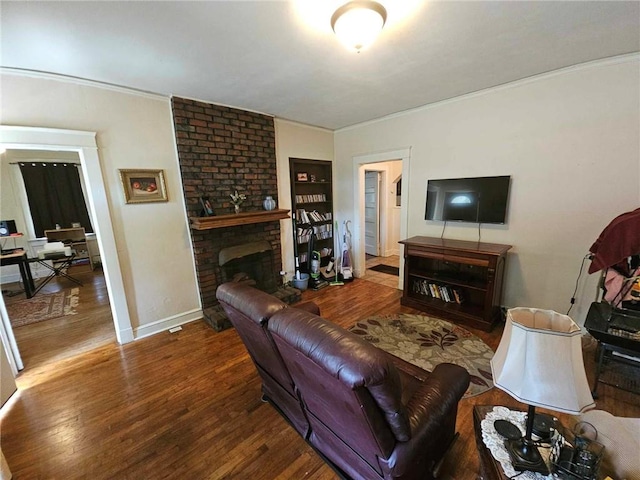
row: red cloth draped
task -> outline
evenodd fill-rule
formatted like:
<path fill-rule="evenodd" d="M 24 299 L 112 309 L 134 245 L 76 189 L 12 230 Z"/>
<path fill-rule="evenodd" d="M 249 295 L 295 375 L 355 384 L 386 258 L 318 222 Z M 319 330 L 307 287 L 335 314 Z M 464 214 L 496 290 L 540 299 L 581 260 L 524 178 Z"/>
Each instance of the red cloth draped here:
<path fill-rule="evenodd" d="M 609 225 L 605 228 L 590 249 L 590 253 L 594 254 L 588 271 L 591 273 L 610 267 L 616 267 L 623 274 L 629 274 L 629 267 L 626 260 L 630 256 L 640 254 L 640 207 L 638 209 L 622 214 L 612 220 Z"/>

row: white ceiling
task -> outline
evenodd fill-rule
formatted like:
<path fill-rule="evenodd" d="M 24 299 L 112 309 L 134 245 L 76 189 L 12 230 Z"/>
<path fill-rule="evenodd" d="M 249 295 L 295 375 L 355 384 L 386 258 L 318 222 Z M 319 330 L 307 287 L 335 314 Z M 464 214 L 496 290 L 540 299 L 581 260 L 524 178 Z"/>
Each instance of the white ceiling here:
<path fill-rule="evenodd" d="M 42 71 L 104 82 L 166 95 L 174 95 L 261 112 L 312 125 L 335 129 L 564 67 L 613 56 L 640 51 L 640 1 L 454 1 L 380 0 L 388 10 L 388 23 L 374 45 L 358 54 L 346 50 L 333 34 L 329 24 L 332 11 L 346 0 L 294 0 L 290 1 L 172 1 L 116 2 L 108 1 L 0 2 L 0 64 L 4 67 Z"/>

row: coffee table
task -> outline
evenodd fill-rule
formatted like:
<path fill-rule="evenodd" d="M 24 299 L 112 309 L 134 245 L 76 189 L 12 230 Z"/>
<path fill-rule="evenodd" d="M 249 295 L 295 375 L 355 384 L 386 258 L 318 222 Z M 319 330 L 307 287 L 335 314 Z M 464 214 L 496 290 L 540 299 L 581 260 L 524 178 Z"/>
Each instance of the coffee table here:
<path fill-rule="evenodd" d="M 510 478 L 505 475 L 499 462 L 493 456 L 484 443 L 482 436 L 481 422 L 494 407 L 493 405 L 486 406 L 476 405 L 473 409 L 473 419 L 476 444 L 479 457 L 480 469 L 480 477 L 484 480 L 507 480 Z"/>
<path fill-rule="evenodd" d="M 491 452 L 483 441 L 481 423 L 489 412 L 493 411 L 495 405 L 476 405 L 473 409 L 473 419 L 476 444 L 479 457 L 480 471 L 480 478 L 483 480 L 509 480 L 509 477 L 505 474 L 501 465 L 493 456 Z M 561 433 L 567 437 L 580 418 L 565 414 L 559 413 L 556 415 L 559 421 L 557 427 Z M 601 465 L 597 476 L 598 480 L 604 479 L 608 476 L 616 478 L 612 468 L 604 462 Z M 517 410 L 510 407 L 509 410 Z"/>

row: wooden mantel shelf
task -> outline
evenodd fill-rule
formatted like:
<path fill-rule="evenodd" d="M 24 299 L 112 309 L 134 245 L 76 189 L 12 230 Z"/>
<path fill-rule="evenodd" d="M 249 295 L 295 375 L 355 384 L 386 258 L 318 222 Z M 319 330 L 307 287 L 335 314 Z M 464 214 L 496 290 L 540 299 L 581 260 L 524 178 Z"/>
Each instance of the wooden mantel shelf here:
<path fill-rule="evenodd" d="M 289 214 L 290 210 L 278 209 L 269 211 L 249 211 L 236 214 L 212 216 L 210 217 L 190 217 L 191 225 L 193 230 L 205 230 L 251 224 L 267 222 L 289 218 Z"/>

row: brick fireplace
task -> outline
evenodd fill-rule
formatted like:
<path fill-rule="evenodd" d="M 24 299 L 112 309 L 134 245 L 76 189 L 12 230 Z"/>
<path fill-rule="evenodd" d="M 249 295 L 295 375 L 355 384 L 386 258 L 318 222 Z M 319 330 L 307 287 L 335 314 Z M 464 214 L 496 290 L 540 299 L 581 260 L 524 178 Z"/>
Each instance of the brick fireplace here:
<path fill-rule="evenodd" d="M 275 130 L 273 118 L 269 116 L 177 97 L 172 97 L 172 105 L 178 154 L 188 217 L 198 217 L 202 210 L 200 197 L 208 197 L 216 215 L 228 215 L 234 212 L 230 196 L 235 190 L 246 195 L 247 199 L 242 205 L 242 211 L 262 211 L 264 196 L 271 195 L 277 202 L 277 172 L 275 150 Z M 199 288 L 205 319 L 217 331 L 229 326 L 227 318 L 220 319 L 221 310 L 215 296 L 218 285 L 227 279 L 219 263 L 219 254 L 223 249 L 254 242 L 265 242 L 270 245 L 270 256 L 276 276 L 282 268 L 280 233 L 280 221 L 272 221 L 205 230 L 191 230 Z"/>

